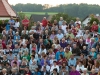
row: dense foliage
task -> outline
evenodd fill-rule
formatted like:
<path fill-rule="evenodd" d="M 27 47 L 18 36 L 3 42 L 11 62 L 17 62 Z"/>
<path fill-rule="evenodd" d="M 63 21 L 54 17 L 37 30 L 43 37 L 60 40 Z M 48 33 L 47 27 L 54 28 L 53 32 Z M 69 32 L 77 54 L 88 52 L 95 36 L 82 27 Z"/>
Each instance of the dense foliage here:
<path fill-rule="evenodd" d="M 52 16 L 51 22 L 52 22 L 56 19 L 58 22 L 61 16 L 62 17 L 63 17 L 64 20 L 67 21 L 68 24 L 71 20 L 74 20 L 75 22 L 75 18 L 71 17 L 67 14 L 63 13 L 59 13 L 57 14 Z"/>
<path fill-rule="evenodd" d="M 66 4 L 62 5 L 62 4 L 58 6 L 54 7 L 50 7 L 50 5 L 46 4 L 47 5 L 35 4 L 31 4 L 27 3 L 29 4 L 17 4 L 14 6 L 15 5 L 11 6 L 18 12 L 22 11 L 25 12 L 57 12 L 62 13 L 60 12 L 65 13 L 69 13 L 67 14 L 71 16 L 83 18 L 90 14 L 99 14 L 100 12 L 100 6 L 99 5 L 95 5 L 81 4 Z"/>
<path fill-rule="evenodd" d="M 99 20 L 97 18 L 91 17 L 90 24 L 92 25 L 95 20 L 97 24 L 99 24 Z"/>

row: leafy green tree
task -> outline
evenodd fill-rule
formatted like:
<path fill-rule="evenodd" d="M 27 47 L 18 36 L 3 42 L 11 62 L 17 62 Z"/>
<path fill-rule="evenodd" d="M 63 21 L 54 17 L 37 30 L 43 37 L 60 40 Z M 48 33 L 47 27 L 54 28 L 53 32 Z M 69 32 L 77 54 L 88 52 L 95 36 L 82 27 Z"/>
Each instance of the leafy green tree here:
<path fill-rule="evenodd" d="M 20 20 L 24 19 L 25 15 L 23 12 L 19 12 L 18 15 L 20 18 Z"/>
<path fill-rule="evenodd" d="M 90 24 L 92 25 L 95 20 L 97 24 L 99 24 L 99 20 L 97 18 L 91 17 Z"/>
<path fill-rule="evenodd" d="M 57 14 L 52 16 L 51 22 L 53 23 L 55 19 L 58 21 L 59 21 L 60 17 L 64 17 L 63 18 L 68 24 L 71 20 L 75 20 L 75 18 L 74 17 L 70 17 L 68 14 L 64 13 L 59 13 Z"/>

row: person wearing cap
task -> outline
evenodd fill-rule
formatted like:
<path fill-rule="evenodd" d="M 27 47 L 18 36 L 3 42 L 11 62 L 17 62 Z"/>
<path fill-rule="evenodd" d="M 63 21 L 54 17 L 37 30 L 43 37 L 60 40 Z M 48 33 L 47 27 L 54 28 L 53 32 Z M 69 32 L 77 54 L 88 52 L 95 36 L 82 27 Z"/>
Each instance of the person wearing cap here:
<path fill-rule="evenodd" d="M 64 55 L 67 60 L 69 60 L 69 59 L 72 54 L 72 52 L 67 48 L 65 48 L 65 54 Z"/>
<path fill-rule="evenodd" d="M 83 71 L 84 72 L 80 75 L 89 75 L 87 72 L 87 68 L 84 68 Z"/>

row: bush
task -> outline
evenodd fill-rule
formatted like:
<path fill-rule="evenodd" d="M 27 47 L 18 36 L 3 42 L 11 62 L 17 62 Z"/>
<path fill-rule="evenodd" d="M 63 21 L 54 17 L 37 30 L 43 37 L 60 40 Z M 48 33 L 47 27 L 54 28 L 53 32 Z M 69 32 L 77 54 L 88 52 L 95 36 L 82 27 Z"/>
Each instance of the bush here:
<path fill-rule="evenodd" d="M 9 20 L 5 20 L 6 25 L 7 24 Z M 2 20 L 0 20 L 0 26 L 2 24 Z"/>
<path fill-rule="evenodd" d="M 63 17 L 64 20 L 69 23 L 72 19 L 73 20 L 75 21 L 75 18 L 68 15 L 69 14 L 63 13 L 59 13 L 55 15 L 54 14 L 51 20 L 52 24 L 55 19 L 58 21 L 59 21 L 60 17 Z"/>
<path fill-rule="evenodd" d="M 18 14 L 21 20 L 24 19 L 25 15 L 24 13 L 20 12 Z"/>

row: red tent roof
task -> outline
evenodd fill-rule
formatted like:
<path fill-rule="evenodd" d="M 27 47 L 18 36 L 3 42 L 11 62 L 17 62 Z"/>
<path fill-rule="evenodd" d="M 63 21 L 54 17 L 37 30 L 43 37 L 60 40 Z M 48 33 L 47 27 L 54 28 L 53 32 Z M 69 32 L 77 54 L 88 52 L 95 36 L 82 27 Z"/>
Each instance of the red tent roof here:
<path fill-rule="evenodd" d="M 10 5 L 7 0 L 0 0 L 0 17 L 10 17 L 11 16 L 16 17 L 16 13 L 15 12 Z"/>

